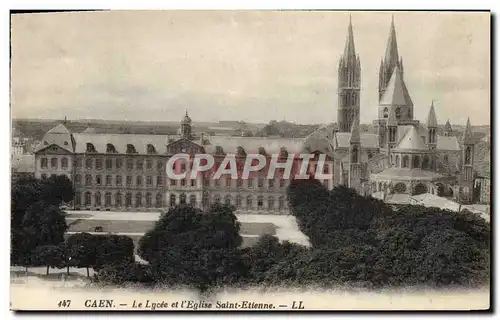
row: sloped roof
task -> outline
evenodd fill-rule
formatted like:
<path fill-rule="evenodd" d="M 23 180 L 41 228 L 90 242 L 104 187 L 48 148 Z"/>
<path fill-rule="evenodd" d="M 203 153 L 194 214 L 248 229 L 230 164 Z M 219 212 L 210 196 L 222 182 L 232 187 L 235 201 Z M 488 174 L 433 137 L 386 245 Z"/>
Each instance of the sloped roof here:
<path fill-rule="evenodd" d="M 326 154 L 331 154 L 333 151 L 333 147 L 331 143 L 333 141 L 331 137 L 332 135 L 332 130 L 329 125 L 325 127 L 322 127 L 317 130 L 306 137 L 303 144 L 302 151 L 306 152 L 310 152 L 319 151 Z"/>
<path fill-rule="evenodd" d="M 49 130 L 47 133 L 62 134 L 69 134 L 70 132 L 65 126 L 65 125 L 61 123 L 55 127 Z"/>
<path fill-rule="evenodd" d="M 413 106 L 413 104 L 409 94 L 406 86 L 404 82 L 402 74 L 398 66 L 397 65 L 393 72 L 386 89 L 382 96 L 379 105 L 396 106 Z"/>
<path fill-rule="evenodd" d="M 118 153 L 126 154 L 127 144 L 132 144 L 139 154 L 147 154 L 147 145 L 150 144 L 154 146 L 158 154 L 162 154 L 166 153 L 166 146 L 168 143 L 168 135 L 156 135 L 134 134 L 103 134 L 81 133 L 75 133 L 73 136 L 75 140 L 75 153 L 85 153 L 87 143 L 92 143 L 98 154 L 99 153 L 106 153 L 108 143 L 113 145 Z"/>
<path fill-rule="evenodd" d="M 439 150 L 448 151 L 457 151 L 461 150 L 459 142 L 457 137 L 455 136 L 442 136 L 438 135 L 437 138 L 437 144 L 436 148 Z"/>
<path fill-rule="evenodd" d="M 349 142 L 352 143 L 356 143 L 360 142 L 360 135 L 359 128 L 359 124 L 357 119 L 355 119 L 352 124 L 351 130 L 351 134 Z"/>
<path fill-rule="evenodd" d="M 361 148 L 378 148 L 378 134 L 372 134 L 364 133 L 360 135 Z M 351 133 L 345 132 L 336 132 L 334 139 L 335 144 L 335 148 L 350 148 L 350 141 Z"/>
<path fill-rule="evenodd" d="M 289 138 L 257 137 L 239 137 L 217 136 L 212 136 L 208 138 L 210 143 L 203 146 L 207 153 L 214 153 L 217 146 L 221 146 L 225 153 L 237 153 L 238 147 L 242 147 L 247 154 L 250 153 L 257 154 L 260 148 L 264 148 L 267 154 L 279 153 L 282 147 L 286 148 L 288 153 L 294 153 L 298 154 L 302 151 L 302 147 L 304 143 L 305 138 Z"/>
<path fill-rule="evenodd" d="M 470 117 L 469 119 L 468 117 L 466 126 L 462 139 L 462 143 L 467 144 L 475 143 L 474 142 L 474 135 L 473 137 L 470 121 Z"/>
<path fill-rule="evenodd" d="M 395 149 L 395 150 L 422 151 L 427 151 L 429 150 L 422 140 L 421 136 L 418 134 L 417 129 L 413 126 L 411 126 L 410 130 L 407 132 L 399 142 Z"/>

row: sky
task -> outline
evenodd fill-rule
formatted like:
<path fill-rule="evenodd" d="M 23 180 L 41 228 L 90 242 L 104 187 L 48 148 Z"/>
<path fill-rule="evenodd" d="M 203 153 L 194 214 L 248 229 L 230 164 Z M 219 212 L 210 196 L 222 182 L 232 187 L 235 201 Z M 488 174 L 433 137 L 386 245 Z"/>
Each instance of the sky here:
<path fill-rule="evenodd" d="M 11 21 L 11 114 L 13 118 L 138 120 L 147 121 L 179 121 L 187 110 L 193 121 L 237 120 L 266 123 L 272 120 L 284 120 L 304 124 L 331 123 L 337 119 L 337 67 L 346 40 L 349 17 L 347 12 L 299 11 L 109 11 L 99 12 L 48 13 L 13 15 Z M 361 59 L 361 122 L 370 123 L 377 117 L 379 64 L 386 48 L 392 14 L 395 22 L 399 53 L 403 58 L 406 83 L 413 101 L 415 118 L 425 122 L 432 99 L 439 123 L 465 124 L 469 116 L 473 125 L 490 124 L 490 15 L 486 13 L 442 12 L 351 12 L 356 50 Z"/>

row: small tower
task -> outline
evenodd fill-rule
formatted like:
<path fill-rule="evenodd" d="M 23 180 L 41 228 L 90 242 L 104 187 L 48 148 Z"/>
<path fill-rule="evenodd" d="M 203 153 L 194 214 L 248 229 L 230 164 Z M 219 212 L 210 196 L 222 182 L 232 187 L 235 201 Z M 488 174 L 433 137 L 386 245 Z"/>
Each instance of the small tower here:
<path fill-rule="evenodd" d="M 434 106 L 432 101 L 431 105 L 427 119 L 427 143 L 429 147 L 430 150 L 436 150 L 437 142 L 437 127 L 438 125 L 436 116 Z"/>
<path fill-rule="evenodd" d="M 448 119 L 445 125 L 444 130 L 444 136 L 450 136 L 452 132 L 452 128 L 450 123 Z"/>
<path fill-rule="evenodd" d="M 192 137 L 192 131 L 191 122 L 192 122 L 189 116 L 187 110 L 185 116 L 181 122 L 181 133 L 180 131 L 181 138 L 186 139 L 191 139 Z"/>
<path fill-rule="evenodd" d="M 465 130 L 462 139 L 462 176 L 461 187 L 460 200 L 467 202 L 472 202 L 473 198 L 474 176 L 473 177 L 474 154 L 474 140 L 470 123 L 470 119 L 468 118 Z"/>
<path fill-rule="evenodd" d="M 387 154 L 390 155 L 391 150 L 395 147 L 396 143 L 397 129 L 398 124 L 395 113 L 394 107 L 390 107 L 389 114 L 387 122 L 387 128 L 388 132 L 387 137 Z"/>
<path fill-rule="evenodd" d="M 360 107 L 360 91 L 361 73 L 359 56 L 356 55 L 351 17 L 349 21 L 347 40 L 346 40 L 344 52 L 339 61 L 338 72 L 338 100 L 337 119 L 340 132 L 349 132 L 353 122 L 359 117 Z"/>
<path fill-rule="evenodd" d="M 349 153 L 349 178 L 348 176 L 349 187 L 355 189 L 358 193 L 362 193 L 361 186 L 362 173 L 361 152 L 361 142 L 359 130 L 359 121 L 357 118 L 353 123 L 351 131 Z"/>

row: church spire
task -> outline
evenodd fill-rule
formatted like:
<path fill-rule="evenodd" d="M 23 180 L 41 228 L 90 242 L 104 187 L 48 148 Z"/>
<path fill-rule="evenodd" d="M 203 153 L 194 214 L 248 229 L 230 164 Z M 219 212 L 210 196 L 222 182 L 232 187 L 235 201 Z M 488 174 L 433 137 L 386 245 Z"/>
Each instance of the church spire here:
<path fill-rule="evenodd" d="M 471 126 L 470 122 L 470 118 L 468 118 L 467 121 L 465 130 L 462 138 L 462 142 L 464 145 L 469 144 L 474 144 L 474 141 Z"/>
<path fill-rule="evenodd" d="M 398 49 L 396 36 L 396 32 L 394 22 L 394 16 L 392 16 L 392 19 L 390 29 L 389 37 L 386 49 L 385 56 L 385 63 L 394 67 L 399 61 Z"/>
<path fill-rule="evenodd" d="M 437 128 L 438 125 L 434 107 L 433 101 L 432 99 L 431 105 L 428 116 L 427 121 L 427 127 L 430 128 Z"/>
<path fill-rule="evenodd" d="M 381 99 L 383 94 L 386 89 L 396 67 L 400 68 L 401 76 L 403 75 L 402 58 L 399 57 L 397 41 L 395 26 L 394 21 L 394 16 L 392 16 L 391 24 L 390 29 L 389 36 L 386 48 L 385 54 L 382 60 L 379 76 L 379 99 Z"/>
<path fill-rule="evenodd" d="M 345 44 L 343 59 L 345 64 L 351 63 L 355 63 L 356 61 L 356 54 L 354 40 L 352 22 L 351 15 L 349 15 L 349 19 L 348 32 Z"/>
<path fill-rule="evenodd" d="M 349 18 L 348 31 L 344 51 L 339 62 L 338 77 L 338 92 L 337 120 L 340 132 L 349 132 L 352 126 L 353 121 L 359 116 L 360 108 L 360 92 L 361 72 L 359 56 L 356 54 L 351 16 Z"/>

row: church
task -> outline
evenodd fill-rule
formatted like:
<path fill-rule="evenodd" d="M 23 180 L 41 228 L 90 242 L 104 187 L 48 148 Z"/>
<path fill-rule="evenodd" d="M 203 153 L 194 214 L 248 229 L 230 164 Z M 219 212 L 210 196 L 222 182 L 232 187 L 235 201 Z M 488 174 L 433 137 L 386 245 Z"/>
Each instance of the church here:
<path fill-rule="evenodd" d="M 317 146 L 329 153 L 334 162 L 334 185 L 342 184 L 350 187 L 365 195 L 372 195 L 386 200 L 397 193 L 402 198 L 424 193 L 429 193 L 467 203 L 474 202 L 474 142 L 469 119 L 463 136 L 459 137 L 453 133 L 449 120 L 445 125 L 443 134 L 438 133 L 438 125 L 433 102 L 431 102 L 425 124 L 414 118 L 414 107 L 409 90 L 404 81 L 403 57 L 399 56 L 394 18 L 391 23 L 386 50 L 380 62 L 378 93 L 378 118 L 373 121 L 374 133 L 360 132 L 359 122 L 360 114 L 361 63 L 360 58 L 356 53 L 352 22 L 349 21 L 348 32 L 344 51 L 338 64 L 338 94 L 337 125 L 320 128 L 306 139 L 306 144 Z"/>

